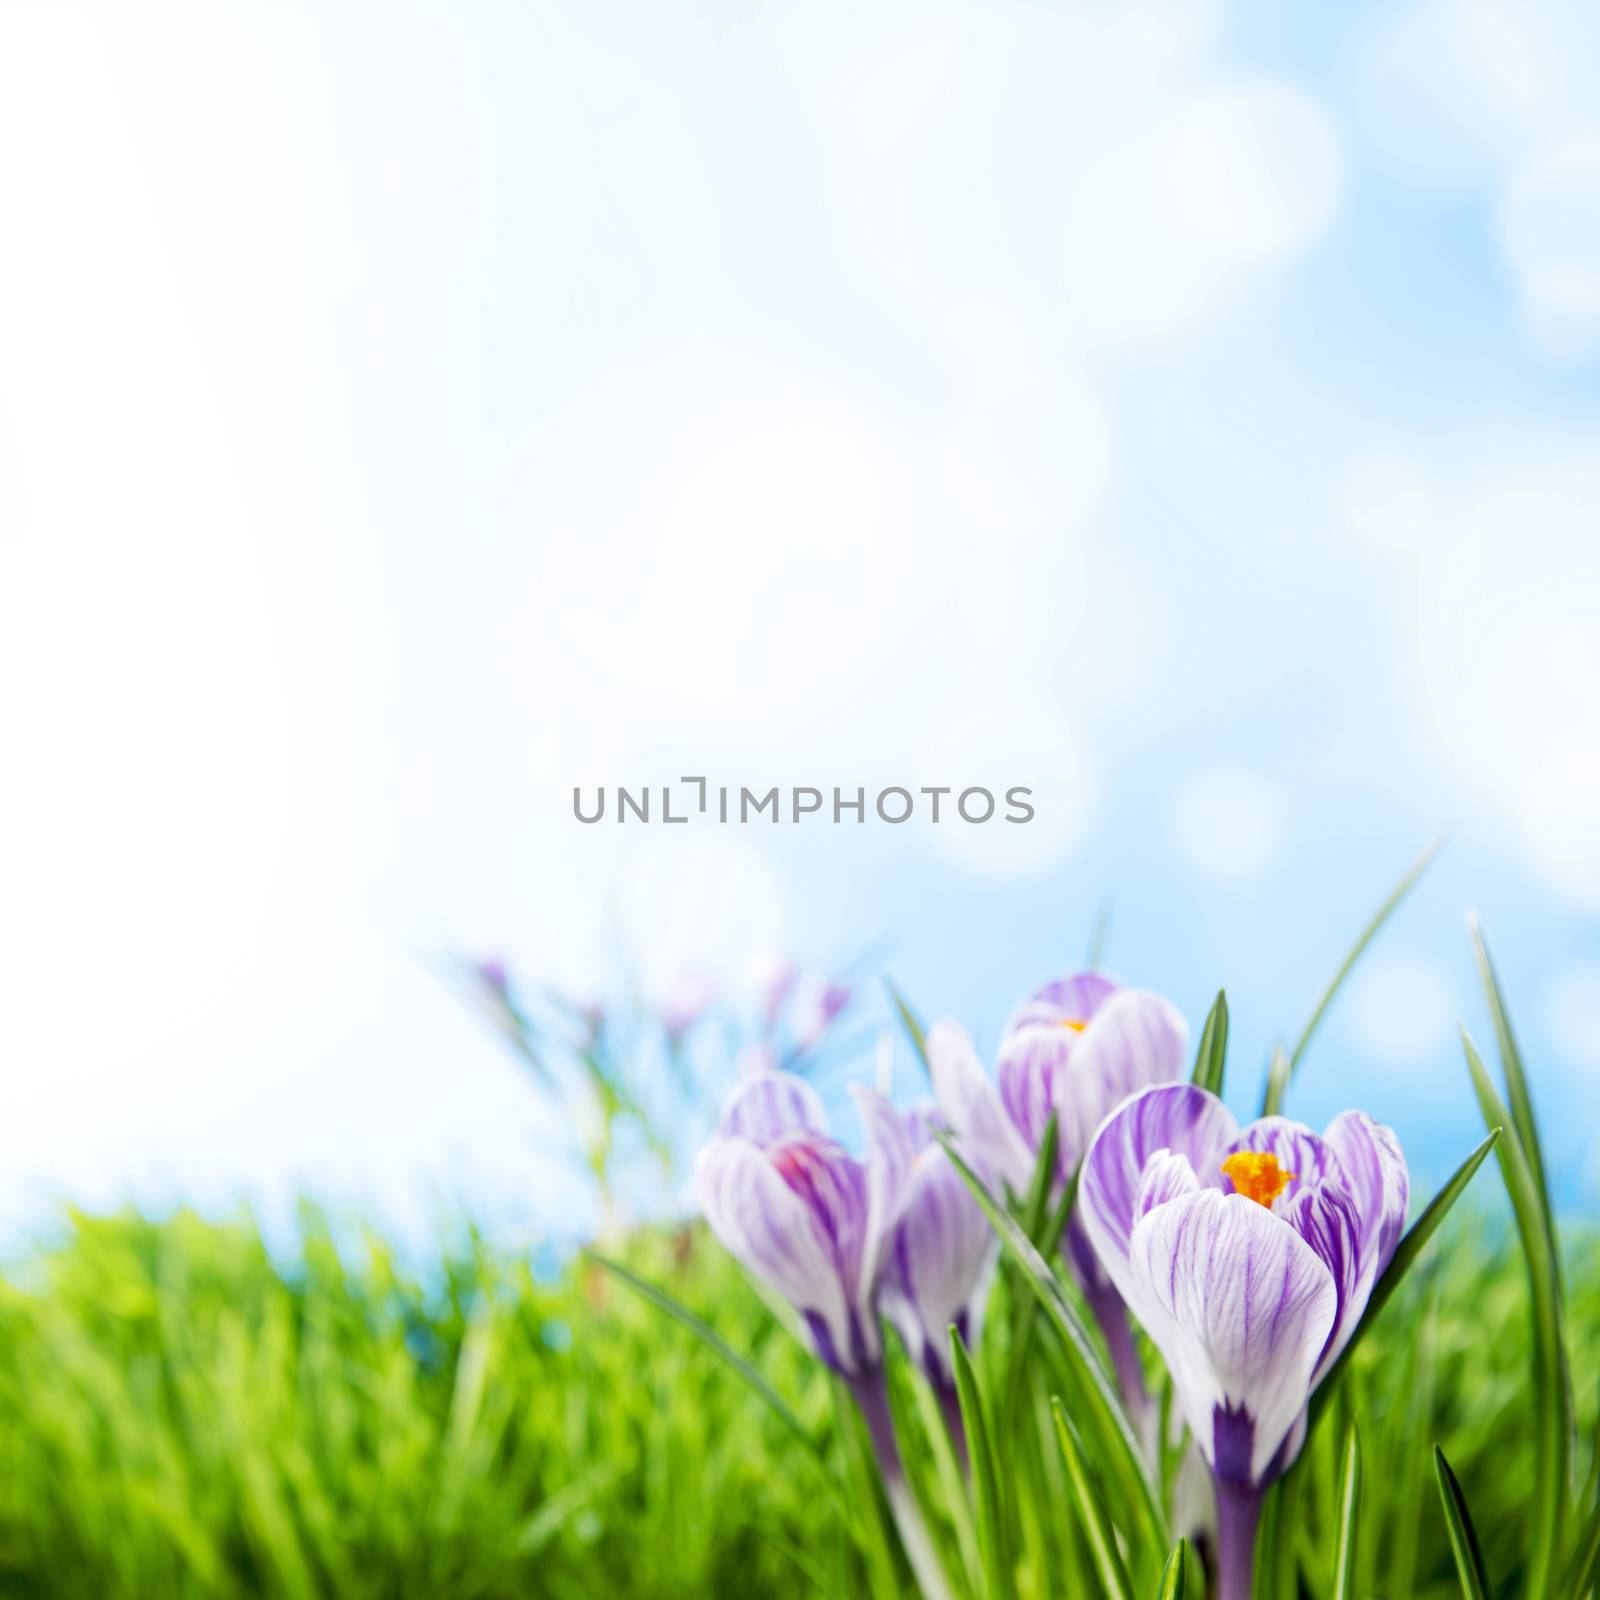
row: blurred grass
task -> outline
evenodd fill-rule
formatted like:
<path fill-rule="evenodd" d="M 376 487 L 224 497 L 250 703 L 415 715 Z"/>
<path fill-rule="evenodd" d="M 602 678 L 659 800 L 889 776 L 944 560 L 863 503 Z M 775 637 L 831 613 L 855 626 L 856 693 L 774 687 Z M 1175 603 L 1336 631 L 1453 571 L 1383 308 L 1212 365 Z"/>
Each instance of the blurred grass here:
<path fill-rule="evenodd" d="M 862 1514 L 830 1493 L 825 1475 L 756 1395 L 688 1334 L 595 1267 L 579 1260 L 544 1282 L 524 1260 L 469 1238 L 421 1282 L 374 1233 L 348 1241 L 308 1207 L 291 1263 L 272 1256 L 251 1223 L 73 1214 L 66 1238 L 14 1267 L 0 1291 L 0 1594 L 38 1596 L 662 1597 L 863 1592 Z M 1406 1599 L 1459 1593 L 1431 1464 L 1437 1441 L 1458 1475 L 1499 1592 L 1515 1594 L 1534 1479 L 1527 1282 L 1514 1235 L 1484 1216 L 1453 1221 L 1374 1328 L 1296 1474 L 1292 1533 L 1303 1593 L 1331 1596 L 1340 1507 L 1342 1445 L 1352 1415 L 1362 1431 L 1364 1489 L 1353 1593 Z M 622 1258 L 700 1313 L 774 1384 L 844 1477 L 829 1382 L 698 1228 L 636 1232 Z M 1022 1549 L 1018 1594 L 1048 1593 L 1041 1568 L 1080 1543 L 1064 1483 L 999 1451 Z M 1600 1250 L 1579 1234 L 1566 1255 L 1568 1349 L 1600 1347 Z M 1002 1280 L 979 1367 L 1003 1375 L 1011 1317 Z M 1595 1438 L 1595 1370 L 1580 1358 L 1573 1371 L 1580 1440 Z M 912 1445 L 912 1466 L 936 1459 Z M 939 1493 L 930 1464 L 922 1490 Z"/>

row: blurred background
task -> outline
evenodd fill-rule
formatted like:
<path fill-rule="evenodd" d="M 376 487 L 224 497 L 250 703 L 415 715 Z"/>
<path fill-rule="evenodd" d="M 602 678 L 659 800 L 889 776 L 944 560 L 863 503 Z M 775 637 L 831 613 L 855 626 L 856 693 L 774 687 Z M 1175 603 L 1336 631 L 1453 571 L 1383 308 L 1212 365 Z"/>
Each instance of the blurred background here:
<path fill-rule="evenodd" d="M 870 1073 L 888 969 L 926 1017 L 956 1013 L 989 1049 L 1018 995 L 1083 958 L 1106 905 L 1108 965 L 1201 1018 L 1220 983 L 1233 1005 L 1232 1098 L 1252 1106 L 1273 1040 L 1294 1033 L 1353 936 L 1412 858 L 1447 828 L 1450 846 L 1374 948 L 1322 1031 L 1289 1104 L 1311 1122 L 1355 1101 L 1396 1126 L 1422 1172 L 1437 1175 L 1476 1139 L 1454 1021 L 1486 1034 L 1461 916 L 1479 906 L 1517 1013 L 1563 1204 L 1592 1207 L 1600 1187 L 1591 1111 L 1600 1079 L 1600 14 L 1582 0 L 1472 0 L 1286 8 L 1248 0 L 836 4 L 86 5 L 0 0 L 0 1056 L 0 1235 L 35 1226 L 56 1200 L 281 1204 L 304 1188 L 412 1227 L 458 1205 L 505 1229 L 582 1228 L 594 1196 L 558 1148 L 561 1121 L 450 976 L 455 957 L 486 952 L 577 997 L 670 996 L 688 975 L 743 997 L 763 952 L 859 980 L 854 1033 Z M 1030 784 L 1032 826 L 580 827 L 571 790 L 699 774 L 733 785 Z"/>

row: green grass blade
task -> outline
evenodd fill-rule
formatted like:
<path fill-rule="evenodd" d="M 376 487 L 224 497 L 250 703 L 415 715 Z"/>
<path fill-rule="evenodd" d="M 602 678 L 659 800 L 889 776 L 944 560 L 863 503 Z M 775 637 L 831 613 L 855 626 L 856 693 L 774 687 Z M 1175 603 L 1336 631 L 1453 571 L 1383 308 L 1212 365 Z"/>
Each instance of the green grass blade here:
<path fill-rule="evenodd" d="M 1358 1432 L 1353 1421 L 1346 1433 L 1342 1460 L 1332 1595 L 1332 1600 L 1355 1600 L 1356 1555 L 1358 1544 L 1362 1467 L 1361 1449 Z"/>
<path fill-rule="evenodd" d="M 1373 1287 L 1364 1316 L 1351 1339 L 1323 1378 L 1310 1402 L 1308 1430 L 1316 1426 L 1355 1350 L 1447 1214 L 1501 1136 L 1501 1128 L 1496 1125 L 1460 1165 L 1401 1240 L 1390 1263 Z"/>
<path fill-rule="evenodd" d="M 1180 1537 L 1168 1558 L 1163 1570 L 1157 1593 L 1157 1600 L 1184 1600 L 1186 1584 L 1187 1539 Z"/>
<path fill-rule="evenodd" d="M 1441 1449 L 1436 1444 L 1433 1453 L 1438 1486 L 1462 1593 L 1466 1600 L 1488 1600 L 1489 1590 L 1479 1543 L 1462 1491 Z"/>
<path fill-rule="evenodd" d="M 1101 903 L 1092 929 L 1087 951 L 1086 964 L 1089 969 L 1098 971 L 1103 961 L 1111 924 L 1111 902 L 1107 900 Z"/>
<path fill-rule="evenodd" d="M 926 1032 L 919 1018 L 892 979 L 885 978 L 884 983 L 905 1032 L 919 1060 L 927 1069 Z"/>
<path fill-rule="evenodd" d="M 1030 1241 L 1020 1224 L 1001 1206 L 947 1137 L 940 1135 L 940 1141 L 998 1233 L 1004 1250 L 1021 1269 L 1019 1276 L 1029 1286 L 1059 1338 L 1078 1392 L 1074 1397 L 1081 1423 L 1092 1432 L 1095 1457 L 1102 1469 L 1113 1478 L 1118 1497 L 1153 1553 L 1151 1571 L 1168 1546 L 1159 1500 L 1126 1415 L 1088 1333 L 1043 1256 Z"/>
<path fill-rule="evenodd" d="M 1229 1014 L 1225 992 L 1220 989 L 1205 1022 L 1199 1043 L 1192 1078 L 1193 1083 L 1220 1097 L 1223 1092 L 1225 1066 L 1229 1029 Z"/>
<path fill-rule="evenodd" d="M 972 1361 L 954 1325 L 947 1331 L 963 1424 L 966 1434 L 977 1515 L 978 1539 L 985 1579 L 985 1600 L 1008 1600 L 1015 1594 L 1000 1489 L 1001 1481 L 989 1419 Z"/>
<path fill-rule="evenodd" d="M 1600 1574 L 1600 1504 L 1596 1504 L 1591 1511 L 1587 1528 L 1577 1547 L 1562 1593 L 1570 1600 L 1587 1600 Z"/>
<path fill-rule="evenodd" d="M 1108 1600 L 1132 1600 L 1132 1591 L 1118 1551 L 1115 1534 L 1102 1502 L 1091 1479 L 1081 1451 L 1073 1437 L 1059 1396 L 1052 1396 L 1050 1404 L 1057 1434 L 1080 1524 L 1087 1542 L 1091 1559 Z"/>
<path fill-rule="evenodd" d="M 821 1445 L 762 1374 L 704 1321 L 669 1293 L 625 1266 L 593 1251 L 587 1251 L 586 1258 L 685 1328 L 739 1376 L 769 1407 L 784 1425 L 806 1448 L 808 1453 L 826 1468 Z"/>
<path fill-rule="evenodd" d="M 1533 1104 L 1522 1057 L 1513 1032 L 1503 991 L 1476 911 L 1467 913 L 1467 926 L 1476 965 L 1493 1024 L 1506 1087 L 1511 1121 L 1529 1168 L 1559 1270 L 1559 1253 L 1555 1247 L 1556 1233 L 1544 1159 Z"/>
<path fill-rule="evenodd" d="M 1262 1117 L 1280 1114 L 1292 1071 L 1290 1056 L 1280 1045 L 1276 1045 L 1270 1062 L 1261 1110 Z"/>
<path fill-rule="evenodd" d="M 1052 1111 L 1045 1126 L 1022 1214 L 1028 1237 L 1040 1248 L 1045 1228 L 1049 1219 L 1051 1195 L 1054 1184 L 1059 1132 L 1057 1114 Z"/>
<path fill-rule="evenodd" d="M 1298 1040 L 1289 1054 L 1289 1075 L 1291 1079 L 1324 1017 L 1347 977 L 1365 950 L 1435 859 L 1445 844 L 1446 836 L 1440 836 L 1418 859 L 1404 875 L 1362 931 L 1316 1002 Z"/>
<path fill-rule="evenodd" d="M 1555 1595 L 1564 1535 L 1569 1466 L 1574 1448 L 1574 1432 L 1560 1314 L 1560 1291 L 1555 1257 L 1533 1174 L 1518 1137 L 1502 1137 L 1498 1149 L 1499 1168 L 1511 1203 L 1527 1269 L 1532 1314 L 1535 1399 L 1538 1420 L 1535 1492 L 1526 1593 L 1534 1600 Z M 1504 1125 L 1509 1116 L 1469 1034 L 1462 1028 L 1462 1039 L 1469 1069 L 1485 1122 Z"/>

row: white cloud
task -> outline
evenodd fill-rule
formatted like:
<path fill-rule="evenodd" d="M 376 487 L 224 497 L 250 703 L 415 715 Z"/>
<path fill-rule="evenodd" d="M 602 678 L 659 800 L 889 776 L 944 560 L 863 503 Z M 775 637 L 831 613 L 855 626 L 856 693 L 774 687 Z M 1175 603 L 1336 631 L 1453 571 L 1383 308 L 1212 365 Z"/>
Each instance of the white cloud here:
<path fill-rule="evenodd" d="M 1167 169 L 1170 203 L 1181 231 L 1205 251 L 1234 266 L 1257 267 L 1291 256 L 1313 243 L 1327 230 L 1338 210 L 1344 186 L 1344 162 L 1334 125 L 1316 101 L 1292 83 L 1261 79 L 1227 84 L 1201 93 L 1181 113 L 1171 135 Z"/>
<path fill-rule="evenodd" d="M 1257 876 L 1273 863 L 1281 849 L 1286 827 L 1286 807 L 1281 788 L 1266 775 L 1243 768 L 1218 768 L 1191 775 L 1178 786 L 1171 825 L 1178 853 L 1191 870 L 1205 877 L 1222 881 L 1237 881 Z"/>
<path fill-rule="evenodd" d="M 1546 352 L 1561 358 L 1579 359 L 1600 344 L 1600 136 L 1569 139 L 1539 149 L 1511 173 L 1503 189 L 1498 211 L 1501 246 L 1515 276 L 1531 334 Z"/>
<path fill-rule="evenodd" d="M 1451 984 L 1433 963 L 1417 959 L 1393 959 L 1367 964 L 1354 975 L 1350 1000 L 1350 1017 L 1361 1046 L 1381 1061 L 1400 1063 L 1427 1057 L 1447 1041 L 1455 1012 Z"/>
<path fill-rule="evenodd" d="M 1574 1063 L 1586 1068 L 1600 1068 L 1600 962 L 1572 968 L 1558 976 L 1547 998 L 1547 1013 L 1551 1033 L 1559 1049 Z"/>

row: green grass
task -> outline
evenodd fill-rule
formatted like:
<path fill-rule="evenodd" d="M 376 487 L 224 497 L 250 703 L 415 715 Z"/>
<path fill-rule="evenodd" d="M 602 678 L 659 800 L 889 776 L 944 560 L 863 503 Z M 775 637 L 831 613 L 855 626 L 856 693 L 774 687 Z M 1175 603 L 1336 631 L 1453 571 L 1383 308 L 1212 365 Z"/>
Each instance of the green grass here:
<path fill-rule="evenodd" d="M 377 1236 L 337 1249 L 327 1224 L 308 1209 L 292 1266 L 275 1262 L 250 1224 L 75 1215 L 65 1241 L 14 1268 L 0 1295 L 0 1593 L 33 1596 L 718 1596 L 910 1592 L 908 1579 L 827 1378 L 701 1230 L 640 1231 L 620 1251 L 625 1262 L 696 1311 L 767 1379 L 822 1450 L 811 1452 L 765 1400 L 692 1334 L 588 1261 L 540 1283 L 525 1261 L 472 1241 L 419 1283 Z M 1342 1452 L 1352 1419 L 1361 1438 L 1359 1536 L 1346 1551 L 1343 1593 L 1400 1599 L 1461 1594 L 1432 1454 L 1442 1446 L 1469 1510 L 1493 1594 L 1519 1593 L 1538 1469 L 1527 1271 L 1515 1232 L 1483 1214 L 1453 1216 L 1372 1329 L 1281 1497 L 1272 1572 L 1316 1600 L 1333 1595 L 1341 1528 L 1350 1522 Z M 1099 1593 L 1097 1570 L 1120 1577 L 1125 1556 L 1106 1541 L 1106 1521 L 1125 1527 L 1084 1429 L 1065 1458 L 1049 1395 L 1060 1391 L 1060 1354 L 1021 1286 L 1003 1274 L 972 1372 L 992 1419 L 997 1488 L 978 1509 L 956 1503 L 961 1476 L 925 1431 L 937 1419 L 902 1360 L 891 1375 L 911 1476 L 960 1589 L 1004 1550 L 1018 1597 Z M 1600 1254 L 1592 1237 L 1569 1239 L 1563 1315 L 1580 1440 L 1574 1500 L 1582 1515 L 1596 1420 L 1595 1369 L 1581 1354 L 1600 1348 Z M 1020 1396 L 1008 1392 L 1011 1330 L 1028 1322 L 1033 1343 Z M 1133 1594 L 1157 1594 L 1161 1563 L 1129 1574 Z"/>

